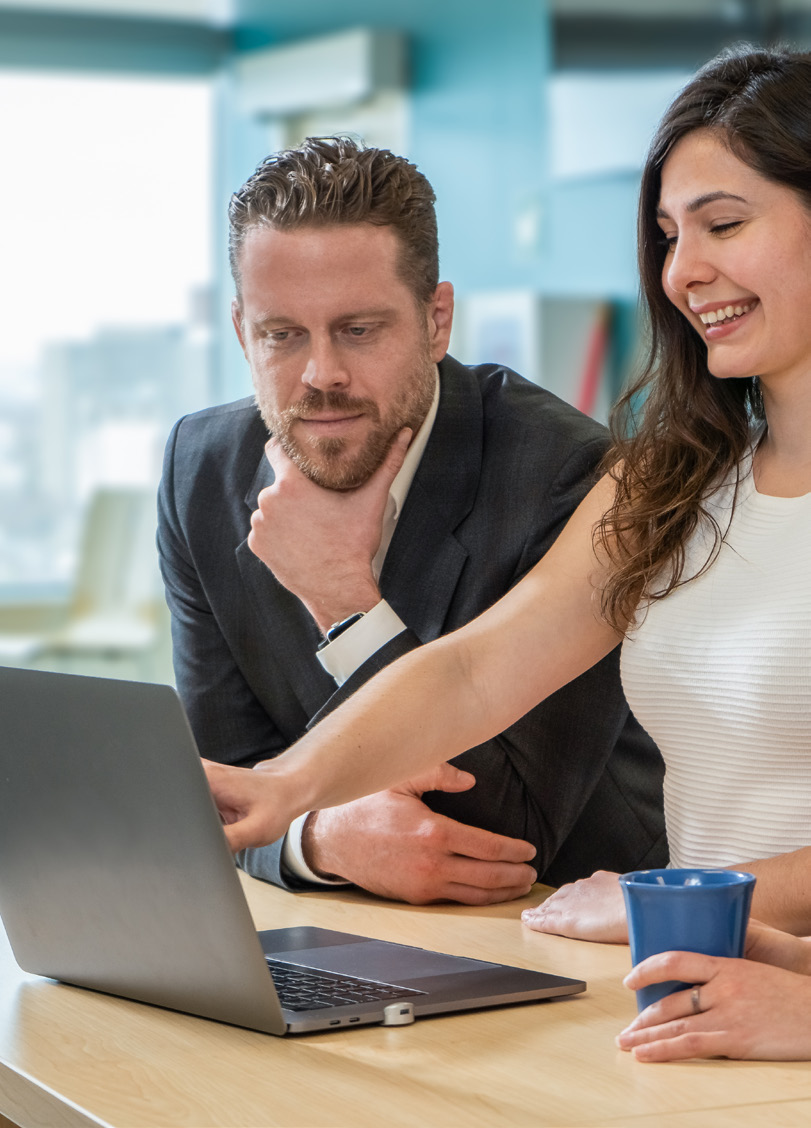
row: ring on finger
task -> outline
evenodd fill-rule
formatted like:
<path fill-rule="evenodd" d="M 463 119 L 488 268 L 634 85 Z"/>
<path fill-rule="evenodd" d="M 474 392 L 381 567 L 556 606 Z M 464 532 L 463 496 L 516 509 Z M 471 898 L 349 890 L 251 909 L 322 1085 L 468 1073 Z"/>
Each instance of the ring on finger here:
<path fill-rule="evenodd" d="M 691 989 L 690 996 L 690 1000 L 693 1014 L 698 1014 L 702 1013 L 703 1007 L 702 1009 L 700 998 L 700 986 L 695 986 Z"/>

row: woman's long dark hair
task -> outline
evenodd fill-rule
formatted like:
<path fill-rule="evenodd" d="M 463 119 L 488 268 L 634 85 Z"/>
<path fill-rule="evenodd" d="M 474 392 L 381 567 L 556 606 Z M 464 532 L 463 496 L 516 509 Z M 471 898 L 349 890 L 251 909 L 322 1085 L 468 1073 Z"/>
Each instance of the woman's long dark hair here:
<path fill-rule="evenodd" d="M 711 129 L 739 159 L 768 179 L 798 191 L 811 211 L 811 53 L 739 48 L 726 51 L 705 65 L 680 93 L 665 114 L 652 143 L 642 176 L 638 222 L 638 253 L 642 296 L 649 322 L 648 350 L 642 374 L 620 398 L 611 416 L 614 445 L 607 465 L 617 483 L 615 501 L 597 529 L 597 541 L 609 557 L 611 574 L 602 593 L 602 610 L 606 619 L 621 631 L 633 620 L 639 601 L 662 598 L 693 576 L 684 576 L 686 544 L 701 522 L 708 522 L 716 540 L 702 571 L 713 562 L 724 534 L 705 506 L 713 484 L 734 474 L 750 444 L 753 423 L 765 418 L 757 378 L 718 379 L 709 374 L 705 342 L 664 294 L 662 277 L 666 248 L 656 218 L 663 164 L 677 142 L 696 129 Z"/>

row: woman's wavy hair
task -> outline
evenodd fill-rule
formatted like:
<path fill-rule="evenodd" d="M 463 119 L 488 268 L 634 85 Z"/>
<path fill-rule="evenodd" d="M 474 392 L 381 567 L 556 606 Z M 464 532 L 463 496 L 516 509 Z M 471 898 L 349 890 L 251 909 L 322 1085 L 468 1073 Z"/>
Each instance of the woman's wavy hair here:
<path fill-rule="evenodd" d="M 706 344 L 666 296 L 661 281 L 667 248 L 656 220 L 663 164 L 678 141 L 697 129 L 711 129 L 737 157 L 766 178 L 797 191 L 811 213 L 811 53 L 741 47 L 726 50 L 703 67 L 669 106 L 652 142 L 642 176 L 638 218 L 638 255 L 642 297 L 648 321 L 648 348 L 641 374 L 620 398 L 612 414 L 613 447 L 605 465 L 617 483 L 614 503 L 596 530 L 596 543 L 607 554 L 611 574 L 601 594 L 603 615 L 616 629 L 625 630 L 642 601 L 661 599 L 694 576 L 684 576 L 686 542 L 705 521 L 714 541 L 700 575 L 718 556 L 724 533 L 705 506 L 714 486 L 733 475 L 751 441 L 753 424 L 765 419 L 757 377 L 718 379 L 709 374 Z"/>

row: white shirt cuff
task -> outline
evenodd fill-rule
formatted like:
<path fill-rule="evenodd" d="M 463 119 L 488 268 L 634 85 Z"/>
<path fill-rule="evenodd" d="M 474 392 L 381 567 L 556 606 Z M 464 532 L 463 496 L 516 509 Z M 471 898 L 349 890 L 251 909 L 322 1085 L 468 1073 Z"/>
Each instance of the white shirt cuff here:
<path fill-rule="evenodd" d="M 335 680 L 339 687 L 366 661 L 385 644 L 405 629 L 405 625 L 396 613 L 385 600 L 381 601 L 349 628 L 345 630 L 334 640 L 317 652 L 318 659 L 323 667 Z"/>
<path fill-rule="evenodd" d="M 350 883 L 341 878 L 326 878 L 313 872 L 305 861 L 302 848 L 302 836 L 304 824 L 310 812 L 298 817 L 292 822 L 284 839 L 281 857 L 282 864 L 291 875 L 313 884 L 324 885 L 345 885 Z"/>

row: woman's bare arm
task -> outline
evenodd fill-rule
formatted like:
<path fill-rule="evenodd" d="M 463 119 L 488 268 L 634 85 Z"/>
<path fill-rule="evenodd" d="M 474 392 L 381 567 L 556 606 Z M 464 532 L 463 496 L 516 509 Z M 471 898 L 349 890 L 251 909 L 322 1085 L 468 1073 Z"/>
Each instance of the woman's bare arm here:
<path fill-rule="evenodd" d="M 758 919 L 774 927 L 796 935 L 804 936 L 811 933 L 811 897 L 809 893 L 809 874 L 811 870 L 811 847 L 805 847 L 796 851 L 766 859 L 744 862 L 728 868 L 754 873 L 757 878 L 752 905 L 752 912 Z"/>
<path fill-rule="evenodd" d="M 601 620 L 594 595 L 605 569 L 594 553 L 592 529 L 613 500 L 614 481 L 606 477 L 585 498 L 550 551 L 516 587 L 472 623 L 408 655 L 379 674 L 287 751 L 251 771 L 207 764 L 209 781 L 233 849 L 263 845 L 280 837 L 294 817 L 306 811 L 341 804 L 412 777 L 498 734 L 539 702 L 602 659 L 620 640 L 616 632 Z"/>

